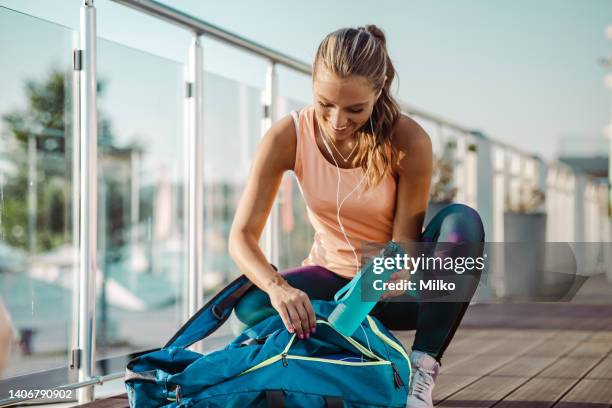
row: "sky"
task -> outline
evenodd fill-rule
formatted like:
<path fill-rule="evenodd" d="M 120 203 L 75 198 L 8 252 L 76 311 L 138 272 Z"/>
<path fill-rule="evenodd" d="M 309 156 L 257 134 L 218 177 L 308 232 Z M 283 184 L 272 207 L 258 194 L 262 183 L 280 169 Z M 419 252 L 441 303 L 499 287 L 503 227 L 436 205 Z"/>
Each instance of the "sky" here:
<path fill-rule="evenodd" d="M 572 137 L 575 149 L 585 145 L 607 148 L 603 130 L 612 117 L 612 91 L 604 87 L 605 69 L 596 63 L 598 59 L 612 54 L 612 41 L 605 38 L 605 26 L 612 24 L 612 0 L 519 0 L 515 1 L 487 0 L 427 0 L 331 1 L 313 0 L 309 2 L 285 0 L 250 1 L 162 0 L 161 2 L 237 34 L 311 64 L 318 45 L 326 34 L 341 27 L 375 24 L 385 31 L 390 55 L 398 73 L 399 81 L 394 84 L 399 99 L 426 111 L 473 129 L 479 129 L 491 137 L 551 159 L 557 156 L 559 137 Z M 181 63 L 186 60 L 191 36 L 184 30 L 108 0 L 94 0 L 98 16 L 98 36 Z M 204 63 L 207 70 L 256 87 L 263 87 L 267 61 L 204 38 Z M 78 28 L 80 0 L 0 0 L 0 5 L 73 28 Z M 279 68 L 280 93 L 307 102 L 311 101 L 309 77 Z"/>

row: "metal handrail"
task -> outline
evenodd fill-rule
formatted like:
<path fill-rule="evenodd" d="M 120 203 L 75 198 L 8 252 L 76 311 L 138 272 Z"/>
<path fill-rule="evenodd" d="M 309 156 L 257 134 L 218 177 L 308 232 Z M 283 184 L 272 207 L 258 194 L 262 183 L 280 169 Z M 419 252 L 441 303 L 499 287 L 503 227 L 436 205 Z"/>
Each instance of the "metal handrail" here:
<path fill-rule="evenodd" d="M 211 37 L 233 45 L 244 50 L 266 58 L 275 62 L 286 66 L 303 73 L 309 75 L 311 74 L 311 66 L 303 62 L 250 40 L 235 34 L 171 7 L 152 0 L 111 0 L 117 3 L 127 6 L 190 30 L 199 35 L 205 34 Z"/>
<path fill-rule="evenodd" d="M 111 0 L 117 3 L 124 5 L 192 31 L 199 35 L 205 34 L 211 37 L 290 68 L 307 75 L 312 75 L 311 65 L 265 46 L 245 38 L 174 8 L 153 0 Z M 400 106 L 404 111 L 462 133 L 473 134 L 475 130 L 443 118 L 437 115 L 424 111 L 417 107 L 400 101 Z M 496 145 L 512 152 L 530 157 L 537 158 L 533 153 L 526 152 L 518 148 L 491 138 L 480 133 L 479 137 L 487 140 Z"/>
<path fill-rule="evenodd" d="M 69 384 L 50 388 L 48 389 L 49 391 L 56 390 L 75 390 L 79 389 L 83 387 L 94 385 L 102 385 L 106 382 L 118 379 L 124 377 L 125 373 L 124 371 L 101 376 L 95 376 L 88 380 Z M 25 397 L 27 398 L 6 398 L 0 400 L 0 407 L 10 406 L 28 401 L 32 401 L 34 399 Z"/>
<path fill-rule="evenodd" d="M 234 45 L 249 52 L 286 66 L 307 75 L 312 75 L 311 65 L 282 53 L 247 39 L 171 7 L 153 0 L 111 0 L 117 3 L 124 5 L 190 30 L 200 34 L 205 34 L 224 42 Z M 461 132 L 469 133 L 473 130 L 466 127 L 442 118 L 434 114 L 426 112 L 415 106 L 401 102 L 400 104 L 403 110 Z"/>

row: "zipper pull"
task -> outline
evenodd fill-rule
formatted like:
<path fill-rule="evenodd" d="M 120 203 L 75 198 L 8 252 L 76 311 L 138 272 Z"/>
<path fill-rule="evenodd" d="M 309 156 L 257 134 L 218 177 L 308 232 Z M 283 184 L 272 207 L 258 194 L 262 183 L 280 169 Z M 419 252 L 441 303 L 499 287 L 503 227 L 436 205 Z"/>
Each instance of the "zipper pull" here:
<path fill-rule="evenodd" d="M 284 351 L 281 356 L 282 360 L 282 363 L 284 367 L 287 367 L 288 366 L 288 362 L 286 357 L 287 355 L 286 351 L 285 353 Z"/>
<path fill-rule="evenodd" d="M 394 382 L 395 388 L 399 388 L 402 386 L 404 386 L 404 383 L 394 363 L 391 363 L 392 371 L 393 369 Z"/>

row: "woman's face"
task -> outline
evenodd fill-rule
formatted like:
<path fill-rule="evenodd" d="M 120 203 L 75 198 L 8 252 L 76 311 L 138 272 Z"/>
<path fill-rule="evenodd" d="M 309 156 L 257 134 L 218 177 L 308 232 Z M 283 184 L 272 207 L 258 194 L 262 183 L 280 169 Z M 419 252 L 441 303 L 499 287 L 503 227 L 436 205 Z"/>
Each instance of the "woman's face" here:
<path fill-rule="evenodd" d="M 313 81 L 313 96 L 316 116 L 319 123 L 324 132 L 338 142 L 350 140 L 358 129 L 368 122 L 379 93 L 375 92 L 370 81 L 362 76 L 353 75 L 347 78 L 341 78 L 332 73 L 323 66 L 319 66 Z"/>

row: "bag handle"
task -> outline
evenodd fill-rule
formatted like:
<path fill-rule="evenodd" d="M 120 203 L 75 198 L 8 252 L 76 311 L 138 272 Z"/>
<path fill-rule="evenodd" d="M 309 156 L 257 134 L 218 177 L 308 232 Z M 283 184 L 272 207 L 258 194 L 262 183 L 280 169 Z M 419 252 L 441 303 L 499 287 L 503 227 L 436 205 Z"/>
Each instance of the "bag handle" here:
<path fill-rule="evenodd" d="M 285 408 L 285 396 L 282 390 L 265 390 L 265 396 L 267 404 L 267 408 Z M 323 396 L 325 403 L 326 408 L 344 408 L 344 402 L 342 397 L 332 396 Z"/>

